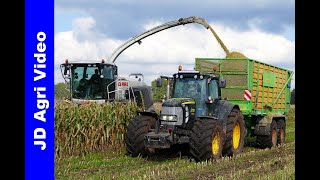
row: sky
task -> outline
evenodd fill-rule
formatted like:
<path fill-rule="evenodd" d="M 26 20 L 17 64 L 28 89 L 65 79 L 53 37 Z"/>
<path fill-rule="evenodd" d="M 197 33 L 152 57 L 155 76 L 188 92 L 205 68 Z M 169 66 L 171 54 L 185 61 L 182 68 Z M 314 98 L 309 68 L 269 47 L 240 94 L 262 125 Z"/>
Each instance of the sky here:
<path fill-rule="evenodd" d="M 55 0 L 55 83 L 64 82 L 61 74 L 59 65 L 67 59 L 71 62 L 99 62 L 103 59 L 108 60 L 114 50 L 132 37 L 142 33 L 158 25 L 181 18 L 196 16 L 203 18 L 209 23 L 229 50 L 240 52 L 249 58 L 290 70 L 295 72 L 295 0 L 249 0 L 245 1 L 231 0 L 217 0 L 213 1 L 205 0 L 192 1 L 180 0 L 173 1 L 165 0 L 158 1 L 142 0 L 138 1 L 134 0 Z M 146 84 L 151 85 L 151 81 L 162 75 L 170 76 L 178 71 L 178 66 L 182 65 L 183 69 L 193 69 L 195 58 L 223 58 L 226 54 L 210 31 L 199 24 L 187 24 L 165 30 L 143 39 L 141 44 L 134 44 L 126 50 L 116 59 L 115 63 L 118 67 L 119 76 L 126 77 L 131 73 L 142 73 Z M 293 78 L 291 85 L 291 89 L 295 88 L 295 79 Z"/>

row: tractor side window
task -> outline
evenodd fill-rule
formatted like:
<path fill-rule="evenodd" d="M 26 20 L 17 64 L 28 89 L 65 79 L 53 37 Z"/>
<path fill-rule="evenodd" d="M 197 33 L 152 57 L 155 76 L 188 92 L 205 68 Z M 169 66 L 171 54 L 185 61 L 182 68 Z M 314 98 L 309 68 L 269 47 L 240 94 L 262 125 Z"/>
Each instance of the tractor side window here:
<path fill-rule="evenodd" d="M 213 80 L 211 80 L 209 84 L 209 95 L 210 95 L 212 99 L 218 98 L 218 86 L 217 81 Z"/>

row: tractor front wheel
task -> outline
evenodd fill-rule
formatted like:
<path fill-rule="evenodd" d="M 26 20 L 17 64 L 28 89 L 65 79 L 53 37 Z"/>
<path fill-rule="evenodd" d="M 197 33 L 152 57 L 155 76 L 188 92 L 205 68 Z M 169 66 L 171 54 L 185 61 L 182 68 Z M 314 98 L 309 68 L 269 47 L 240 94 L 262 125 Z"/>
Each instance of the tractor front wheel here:
<path fill-rule="evenodd" d="M 144 139 L 145 135 L 149 132 L 150 129 L 154 129 L 156 125 L 156 120 L 154 117 L 150 116 L 145 116 L 141 115 L 143 116 L 137 116 L 132 119 L 127 127 L 124 138 L 126 146 L 126 149 L 129 154 L 133 156 L 137 156 L 139 155 L 143 156 L 148 154 L 148 150 L 145 147 L 144 143 Z"/>
<path fill-rule="evenodd" d="M 223 129 L 221 123 L 215 120 L 207 119 L 200 119 L 202 120 L 197 120 L 192 128 L 190 139 L 190 152 L 197 162 L 211 159 L 212 160 L 221 158 L 222 154 L 222 149 L 224 141 L 224 134 Z"/>

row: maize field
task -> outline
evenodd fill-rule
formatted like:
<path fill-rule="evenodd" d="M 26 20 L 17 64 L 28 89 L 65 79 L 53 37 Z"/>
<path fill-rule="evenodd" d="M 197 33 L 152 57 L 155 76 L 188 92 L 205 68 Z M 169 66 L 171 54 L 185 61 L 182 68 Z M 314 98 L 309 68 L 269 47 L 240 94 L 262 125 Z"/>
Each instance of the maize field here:
<path fill-rule="evenodd" d="M 55 113 L 54 117 L 55 125 L 54 124 L 55 132 L 55 158 L 60 158 L 74 155 L 78 156 L 87 154 L 89 152 L 95 152 L 112 148 L 117 148 L 123 145 L 125 127 L 128 125 L 129 120 L 135 116 L 138 110 L 138 106 L 133 102 L 111 102 L 113 103 L 108 102 L 102 105 L 94 103 L 79 105 L 63 101 L 59 101 L 55 103 Z"/>
<path fill-rule="evenodd" d="M 147 158 L 127 156 L 124 146 L 105 151 L 88 153 L 83 156 L 72 156 L 55 159 L 55 179 L 67 180 L 107 179 L 105 180 L 116 179 L 140 180 L 145 179 L 170 179 L 175 180 L 198 179 L 218 179 L 222 180 L 229 179 L 248 179 L 271 180 L 288 180 L 295 179 L 295 127 L 295 106 L 290 108 L 286 125 L 286 140 L 285 144 L 269 149 L 261 149 L 252 147 L 250 142 L 254 142 L 254 139 L 248 139 L 243 153 L 232 158 L 224 157 L 218 160 L 211 162 L 203 162 L 197 163 L 190 160 L 188 156 L 182 153 L 163 151 L 153 156 Z M 64 110 L 61 107 L 59 109 Z"/>

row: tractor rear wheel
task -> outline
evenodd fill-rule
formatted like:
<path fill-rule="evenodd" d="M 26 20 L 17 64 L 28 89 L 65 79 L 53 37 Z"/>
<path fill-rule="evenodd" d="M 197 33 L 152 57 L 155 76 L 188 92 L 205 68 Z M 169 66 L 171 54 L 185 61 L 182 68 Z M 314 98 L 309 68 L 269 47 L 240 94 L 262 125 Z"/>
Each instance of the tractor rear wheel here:
<path fill-rule="evenodd" d="M 143 116 L 137 116 L 132 119 L 127 127 L 124 138 L 126 146 L 126 149 L 129 154 L 133 156 L 140 156 L 138 155 L 144 156 L 148 154 L 148 151 L 145 147 L 144 142 L 144 138 L 147 133 L 148 133 L 150 129 L 154 129 L 156 125 L 156 120 L 154 117 L 150 116 L 145 116 L 141 115 Z"/>
<path fill-rule="evenodd" d="M 190 152 L 197 162 L 211 159 L 212 160 L 221 158 L 222 154 L 222 149 L 224 141 L 224 134 L 223 129 L 221 123 L 215 120 L 205 119 L 200 119 L 202 120 L 197 120 L 192 128 L 189 146 L 190 144 Z"/>
<path fill-rule="evenodd" d="M 226 135 L 226 140 L 225 144 L 223 148 L 223 155 L 230 156 L 234 156 L 241 153 L 243 151 L 244 145 L 244 141 L 246 134 L 246 129 L 243 115 L 242 114 L 239 109 L 235 108 L 233 108 L 227 120 Z"/>
<path fill-rule="evenodd" d="M 278 132 L 277 139 L 277 144 L 284 144 L 285 140 L 286 130 L 286 125 L 284 120 L 283 119 L 279 119 L 281 120 L 277 121 Z"/>
<path fill-rule="evenodd" d="M 272 120 L 270 127 L 270 131 L 269 135 L 258 135 L 256 140 L 257 146 L 261 148 L 270 148 L 276 146 L 277 144 L 278 135 L 277 131 L 277 122 L 274 120 Z"/>

